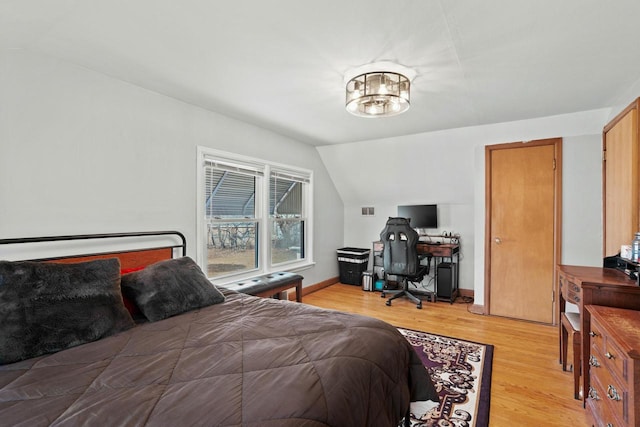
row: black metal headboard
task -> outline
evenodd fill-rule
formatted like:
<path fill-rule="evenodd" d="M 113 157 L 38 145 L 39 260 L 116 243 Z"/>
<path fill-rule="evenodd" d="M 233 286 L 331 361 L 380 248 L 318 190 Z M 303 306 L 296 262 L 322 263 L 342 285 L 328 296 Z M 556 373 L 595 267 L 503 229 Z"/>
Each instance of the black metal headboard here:
<path fill-rule="evenodd" d="M 152 244 L 147 244 L 143 245 L 139 248 L 134 248 L 123 250 L 107 250 L 89 253 L 84 253 L 66 254 L 63 256 L 58 256 L 29 259 L 33 261 L 49 261 L 68 258 L 76 256 L 87 257 L 108 254 L 126 253 L 140 251 L 145 251 L 163 249 L 180 249 L 182 253 L 182 257 L 186 255 L 186 240 L 183 234 L 177 231 L 152 231 L 146 232 L 109 233 L 97 234 L 70 235 L 18 238 L 0 239 L 0 245 L 18 245 L 57 242 L 84 241 L 99 241 L 105 239 L 148 237 L 154 238 L 156 237 L 167 236 L 175 242 L 171 243 L 163 243 L 156 246 Z"/>

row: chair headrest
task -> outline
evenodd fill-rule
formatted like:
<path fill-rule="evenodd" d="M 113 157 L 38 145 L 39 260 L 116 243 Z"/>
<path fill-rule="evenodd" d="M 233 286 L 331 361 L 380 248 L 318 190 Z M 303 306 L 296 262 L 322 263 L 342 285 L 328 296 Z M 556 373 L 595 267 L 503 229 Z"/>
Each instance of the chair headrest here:
<path fill-rule="evenodd" d="M 410 226 L 410 220 L 409 218 L 397 217 L 389 217 L 386 223 L 386 225 L 403 225 Z"/>
<path fill-rule="evenodd" d="M 407 241 L 411 244 L 418 240 L 418 234 L 414 229 L 410 227 L 410 221 L 408 218 L 394 217 L 389 217 L 384 228 L 380 234 L 380 238 L 382 242 L 395 240 L 395 234 L 398 233 L 400 237 L 399 240 L 403 240 Z"/>

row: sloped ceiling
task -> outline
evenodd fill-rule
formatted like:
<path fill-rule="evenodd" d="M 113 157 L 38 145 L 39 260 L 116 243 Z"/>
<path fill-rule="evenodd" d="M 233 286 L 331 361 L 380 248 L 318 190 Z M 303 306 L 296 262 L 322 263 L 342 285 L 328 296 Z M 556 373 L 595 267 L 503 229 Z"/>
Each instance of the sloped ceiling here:
<path fill-rule="evenodd" d="M 453 128 L 517 120 L 610 107 L 617 98 L 640 80 L 640 51 L 636 32 L 640 16 L 640 1 L 634 0 L 484 0 L 329 0 L 314 2 L 295 0 L 252 0 L 232 1 L 210 0 L 5 0 L 0 3 L 0 49 L 24 49 L 52 56 L 213 111 L 264 127 L 309 144 L 322 145 L 374 139 Z M 415 70 L 410 111 L 397 117 L 377 119 L 354 118 L 344 110 L 344 74 L 348 69 L 376 61 L 393 61 Z"/>

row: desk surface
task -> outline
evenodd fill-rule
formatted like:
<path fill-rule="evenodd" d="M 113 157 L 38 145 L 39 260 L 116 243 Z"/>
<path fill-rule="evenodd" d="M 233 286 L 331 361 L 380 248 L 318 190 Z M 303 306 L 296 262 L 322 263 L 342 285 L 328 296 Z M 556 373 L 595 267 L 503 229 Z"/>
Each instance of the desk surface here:
<path fill-rule="evenodd" d="M 423 253 L 442 252 L 455 253 L 459 251 L 460 245 L 458 244 L 445 243 L 437 244 L 430 242 L 425 242 L 419 241 L 416 246 L 418 252 Z M 373 247 L 374 251 L 383 251 L 383 243 L 380 241 L 373 242 Z"/>
<path fill-rule="evenodd" d="M 615 269 L 609 268 L 582 266 L 566 265 L 558 265 L 558 270 L 569 276 L 574 280 L 580 284 L 591 284 L 617 286 L 629 286 L 638 287 L 637 283 L 622 272 Z"/>
<path fill-rule="evenodd" d="M 420 246 L 420 245 L 433 248 L 433 247 L 437 247 L 454 248 L 459 247 L 459 244 L 443 243 L 436 243 L 419 241 L 416 246 Z"/>

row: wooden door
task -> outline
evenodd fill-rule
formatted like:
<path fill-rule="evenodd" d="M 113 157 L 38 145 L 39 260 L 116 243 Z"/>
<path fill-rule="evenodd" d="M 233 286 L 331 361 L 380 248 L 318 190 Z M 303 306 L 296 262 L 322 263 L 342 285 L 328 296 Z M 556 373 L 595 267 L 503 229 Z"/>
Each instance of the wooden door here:
<path fill-rule="evenodd" d="M 545 323 L 554 323 L 554 299 L 555 267 L 559 250 L 559 242 L 555 234 L 559 233 L 560 169 L 561 138 L 523 143 L 506 144 L 487 147 L 487 225 L 486 240 L 487 272 L 485 284 L 489 314 Z"/>
<path fill-rule="evenodd" d="M 621 245 L 629 245 L 635 233 L 640 230 L 639 221 L 639 192 L 638 117 L 638 100 L 605 127 L 603 134 L 603 206 L 604 210 L 603 249 L 603 256 L 612 256 L 621 251 Z"/>

